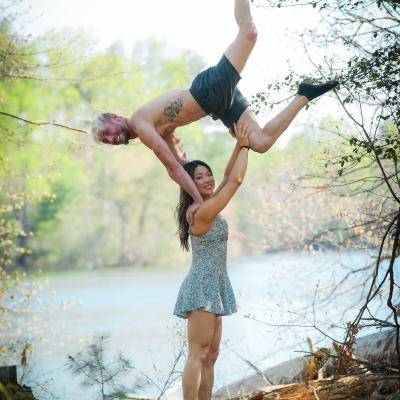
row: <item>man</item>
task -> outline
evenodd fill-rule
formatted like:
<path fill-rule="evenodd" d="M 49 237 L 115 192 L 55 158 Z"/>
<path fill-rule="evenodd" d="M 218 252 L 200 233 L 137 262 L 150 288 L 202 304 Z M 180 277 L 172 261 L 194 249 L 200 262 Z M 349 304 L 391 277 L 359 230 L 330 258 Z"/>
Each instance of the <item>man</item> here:
<path fill-rule="evenodd" d="M 250 131 L 250 145 L 252 150 L 262 153 L 267 151 L 290 124 L 297 114 L 309 101 L 335 87 L 338 81 L 329 81 L 322 85 L 300 84 L 297 94 L 287 107 L 263 127 L 259 125 L 245 98 L 236 87 L 246 63 L 256 42 L 257 31 L 251 15 L 248 0 L 235 0 L 234 13 L 239 30 L 237 36 L 224 53 L 218 64 L 200 73 L 194 80 L 189 90 L 174 90 L 161 95 L 136 110 L 129 119 L 115 114 L 107 113 L 99 115 L 93 126 L 93 131 L 96 139 L 101 142 L 114 145 L 128 144 L 129 140 L 137 138 L 154 152 L 166 168 L 170 177 L 180 185 L 195 200 L 188 212 L 189 220 L 202 201 L 201 197 L 192 180 L 182 167 L 187 160 L 182 144 L 175 131 L 179 127 L 193 122 L 208 115 L 215 119 L 220 119 L 233 135 L 235 131 L 235 124 L 247 126 Z"/>

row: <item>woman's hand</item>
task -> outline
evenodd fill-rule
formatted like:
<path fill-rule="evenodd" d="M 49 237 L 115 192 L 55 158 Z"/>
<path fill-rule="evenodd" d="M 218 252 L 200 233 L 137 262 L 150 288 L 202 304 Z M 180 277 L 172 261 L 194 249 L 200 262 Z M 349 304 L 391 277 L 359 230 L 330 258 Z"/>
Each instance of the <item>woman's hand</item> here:
<path fill-rule="evenodd" d="M 239 124 L 241 125 L 234 124 L 234 129 L 237 142 L 240 146 L 249 146 L 249 125 Z"/>
<path fill-rule="evenodd" d="M 186 214 L 186 219 L 189 225 L 192 225 L 193 223 L 194 215 L 196 211 L 197 211 L 201 204 L 199 203 L 193 202 L 188 208 Z"/>

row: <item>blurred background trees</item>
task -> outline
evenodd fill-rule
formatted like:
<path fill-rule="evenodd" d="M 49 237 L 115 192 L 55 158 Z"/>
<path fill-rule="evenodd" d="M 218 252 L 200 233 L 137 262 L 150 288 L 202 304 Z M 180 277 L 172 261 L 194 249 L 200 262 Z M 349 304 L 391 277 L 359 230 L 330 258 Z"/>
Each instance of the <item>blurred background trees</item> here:
<path fill-rule="evenodd" d="M 113 149 L 95 145 L 87 133 L 92 117 L 108 110 L 127 116 L 140 104 L 169 89 L 188 87 L 192 79 L 205 64 L 194 51 L 177 52 L 159 39 L 150 37 L 126 49 L 118 42 L 102 53 L 92 51 L 92 38 L 75 31 L 55 32 L 40 38 L 19 35 L 19 17 L 10 6 L 0 6 L 0 267 L 1 275 L 0 310 L 12 313 L 27 306 L 35 289 L 22 290 L 21 281 L 27 282 L 24 274 L 39 270 L 96 269 L 115 267 L 174 267 L 188 265 L 188 255 L 180 252 L 173 215 L 178 197 L 178 189 L 152 154 L 138 143 Z M 337 98 L 342 110 L 340 114 L 331 113 L 314 126 L 305 126 L 301 135 L 293 136 L 286 147 L 277 146 L 265 155 L 252 154 L 245 185 L 228 209 L 231 231 L 231 255 L 260 254 L 268 251 L 346 249 L 382 250 L 380 260 L 365 268 L 355 267 L 349 274 L 360 273 L 363 279 L 355 279 L 367 302 L 377 297 L 389 305 L 388 313 L 379 326 L 396 326 L 396 309 L 399 299 L 394 263 L 397 253 L 399 202 L 398 156 L 399 150 L 399 10 L 396 1 L 331 0 L 302 2 L 303 6 L 317 8 L 324 23 L 318 32 L 302 32 L 298 39 L 310 59 L 310 74 L 315 78 L 339 78 L 341 85 Z M 234 142 L 219 126 L 207 120 L 179 129 L 189 157 L 203 159 L 211 165 L 217 177 L 221 177 Z M 305 76 L 292 69 L 282 82 L 273 82 L 254 96 L 253 107 L 259 115 L 276 108 L 274 91 L 295 93 L 297 84 Z M 300 6 L 296 0 L 258 0 L 257 6 L 270 7 Z"/>

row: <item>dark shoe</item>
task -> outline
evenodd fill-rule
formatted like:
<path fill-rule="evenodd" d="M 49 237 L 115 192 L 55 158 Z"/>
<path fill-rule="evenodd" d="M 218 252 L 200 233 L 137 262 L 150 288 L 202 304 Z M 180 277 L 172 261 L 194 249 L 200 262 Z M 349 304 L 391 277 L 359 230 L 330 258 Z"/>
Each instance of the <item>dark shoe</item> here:
<path fill-rule="evenodd" d="M 305 96 L 310 101 L 319 96 L 327 92 L 335 87 L 339 84 L 339 82 L 335 80 L 331 80 L 333 81 L 327 81 L 326 83 L 322 84 L 312 84 L 304 82 L 300 83 L 297 94 Z"/>

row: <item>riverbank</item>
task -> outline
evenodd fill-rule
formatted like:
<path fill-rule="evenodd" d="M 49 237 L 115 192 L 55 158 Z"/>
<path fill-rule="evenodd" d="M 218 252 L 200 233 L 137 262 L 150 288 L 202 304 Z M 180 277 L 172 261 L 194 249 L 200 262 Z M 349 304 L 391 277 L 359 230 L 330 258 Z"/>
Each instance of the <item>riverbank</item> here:
<path fill-rule="evenodd" d="M 110 275 L 121 274 L 128 273 L 126 274 L 145 272 L 156 272 L 163 271 L 165 272 L 182 270 L 187 268 L 187 265 L 183 266 L 179 266 L 173 265 L 165 267 L 149 266 L 144 266 L 140 265 L 136 266 L 129 265 L 122 267 L 106 267 L 99 269 L 86 269 L 82 268 L 60 269 L 53 269 L 42 271 L 38 278 L 50 278 L 73 277 L 80 277 L 78 276 L 87 277 L 101 275 Z"/>

